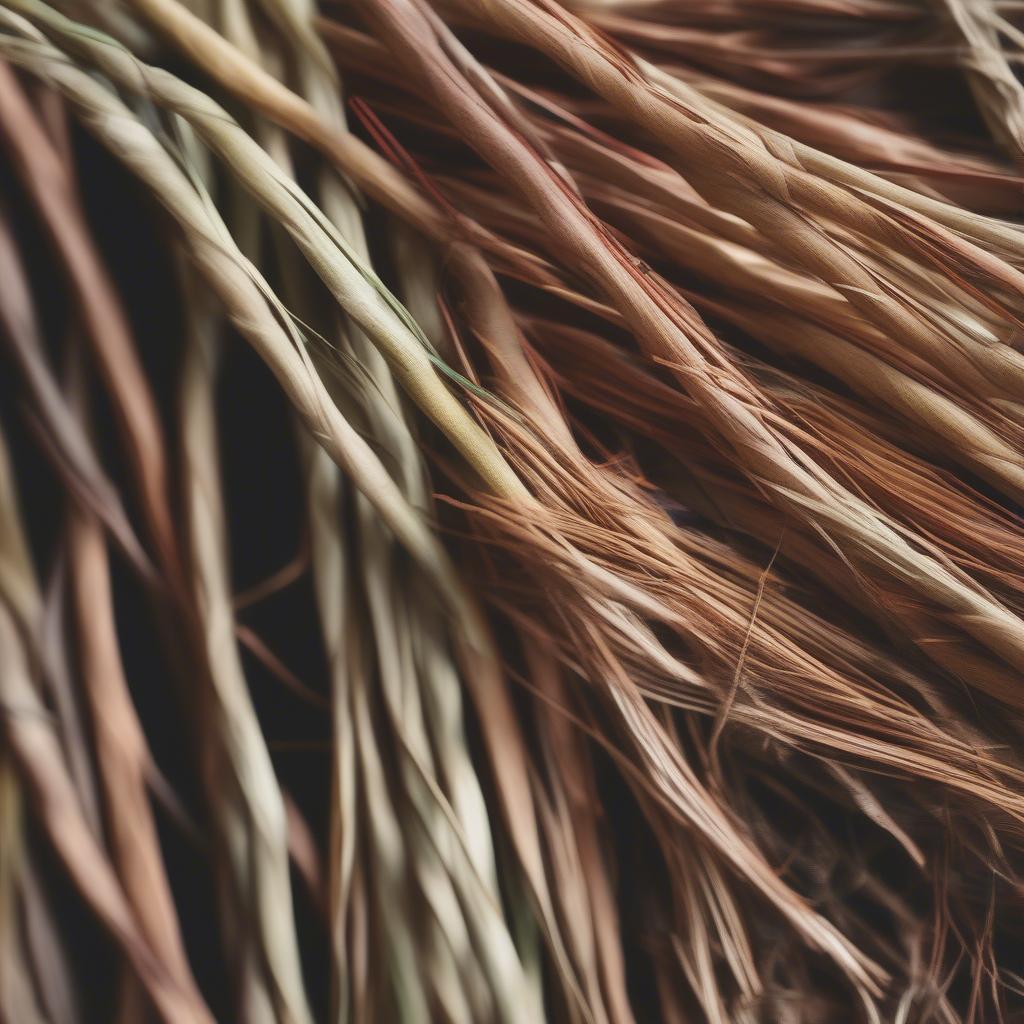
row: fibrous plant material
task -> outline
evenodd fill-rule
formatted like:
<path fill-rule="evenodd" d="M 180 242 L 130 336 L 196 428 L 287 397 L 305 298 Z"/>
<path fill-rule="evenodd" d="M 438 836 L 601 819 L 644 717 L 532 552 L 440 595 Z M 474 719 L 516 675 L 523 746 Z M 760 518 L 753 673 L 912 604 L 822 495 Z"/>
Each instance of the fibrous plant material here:
<path fill-rule="evenodd" d="M 0 1008 L 10 1021 L 579 1021 L 997 1021 L 1022 1015 L 1024 571 L 1024 253 L 1019 9 L 987 0 L 483 0 L 3 0 L 0 4 L 0 342 L 0 952 Z"/>

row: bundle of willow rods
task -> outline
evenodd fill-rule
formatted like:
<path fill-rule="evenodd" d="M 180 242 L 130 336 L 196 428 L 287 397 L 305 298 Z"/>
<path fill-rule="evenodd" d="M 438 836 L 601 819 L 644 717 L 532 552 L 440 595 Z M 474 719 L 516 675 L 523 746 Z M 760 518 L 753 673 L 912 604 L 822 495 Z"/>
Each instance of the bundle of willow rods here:
<path fill-rule="evenodd" d="M 11 1024 L 118 1022 L 719 1024 L 1024 1021 L 1024 85 L 1024 5 L 1008 0 L 321 0 L 1 0 L 0 42 L 0 1019 Z"/>

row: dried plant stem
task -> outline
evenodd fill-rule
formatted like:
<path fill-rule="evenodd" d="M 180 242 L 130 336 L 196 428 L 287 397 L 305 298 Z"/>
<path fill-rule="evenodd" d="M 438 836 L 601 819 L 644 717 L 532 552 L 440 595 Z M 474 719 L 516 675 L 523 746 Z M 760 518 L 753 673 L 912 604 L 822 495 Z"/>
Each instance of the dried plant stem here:
<path fill-rule="evenodd" d="M 21 527 L 13 469 L 0 452 L 0 1017 L 76 1024 L 97 1005 L 115 1019 L 210 1020 L 205 997 L 258 1024 L 395 1022 L 633 1024 L 646 1018 L 731 1024 L 1013 1019 L 1024 997 L 1013 956 L 1024 863 L 1024 545 L 1024 268 L 1019 131 L 1024 0 L 333 0 L 321 17 L 315 0 L 0 0 L 0 148 L 25 211 L 0 208 L 0 333 L 15 371 L 17 471 L 47 463 L 22 497 L 60 495 L 61 506 Z M 296 450 L 251 414 L 266 371 L 245 356 L 222 388 L 217 355 L 238 334 L 270 370 L 295 415 Z M 67 871 L 82 909 L 104 929 L 104 992 L 77 991 L 83 964 L 57 872 Z M 65 109 L 139 182 L 152 222 L 118 230 L 139 204 L 99 203 L 109 160 L 66 129 Z M 173 725 L 145 680 L 167 675 L 183 690 L 194 765 L 160 743 L 162 778 L 145 744 Z M 302 534 L 286 564 L 233 598 L 231 581 L 255 571 L 251 531 L 294 529 Z M 172 304 L 183 325 L 182 378 L 155 352 L 149 322 Z M 239 504 L 256 480 L 227 466 L 255 452 L 278 486 L 273 509 Z M 144 229 L 173 250 L 181 278 L 129 260 Z M 212 880 L 219 955 L 208 965 L 194 905 Z M 186 859 L 148 800 L 159 799 L 195 842 Z M 266 694 L 242 647 L 292 693 Z M 190 822 L 172 786 L 205 805 L 202 831 Z M 173 418 L 176 459 L 168 466 L 159 416 Z M 935 97 L 955 97 L 949 124 L 935 117 Z M 979 134 L 967 87 L 991 130 Z M 293 867 L 312 899 L 294 898 Z M 140 579 L 151 605 L 131 608 Z"/>
<path fill-rule="evenodd" d="M 324 451 L 303 434 L 299 441 L 306 481 L 311 550 L 313 554 L 313 581 L 331 688 L 332 726 L 331 821 L 329 871 L 329 896 L 334 959 L 332 1002 L 333 1019 L 339 1024 L 361 1019 L 365 1011 L 360 994 L 365 991 L 365 979 L 355 978 L 360 960 L 356 951 L 365 938 L 351 919 L 357 899 L 356 856 L 362 828 L 357 797 L 359 790 L 358 757 L 355 738 L 350 641 L 356 634 L 346 632 L 346 557 L 340 534 L 342 478 Z"/>
<path fill-rule="evenodd" d="M 436 579 L 457 607 L 460 598 L 449 591 L 445 558 L 436 541 L 408 507 L 376 456 L 339 413 L 304 352 L 282 326 L 281 313 L 266 304 L 270 290 L 252 265 L 234 248 L 221 223 L 160 144 L 112 94 L 72 66 L 55 49 L 39 42 L 19 42 L 6 37 L 0 40 L 0 50 L 53 81 L 81 113 L 90 129 L 151 189 L 193 240 L 191 255 L 241 331 L 271 367 L 313 434 L 345 472 L 352 476 L 402 542 Z"/>
<path fill-rule="evenodd" d="M 40 438 L 45 450 L 80 501 L 102 520 L 127 557 L 145 579 L 152 578 L 152 567 L 131 525 L 118 493 L 82 436 L 74 416 L 62 394 L 44 355 L 45 349 L 30 289 L 5 218 L 0 209 L 0 325 L 12 348 L 35 404 L 41 427 Z"/>
<path fill-rule="evenodd" d="M 205 1010 L 191 987 L 182 988 L 178 978 L 157 959 L 142 933 L 121 886 L 82 815 L 50 717 L 32 678 L 22 627 L 12 615 L 9 593 L 0 591 L 0 698 L 6 710 L 3 719 L 6 739 L 44 829 L 81 894 L 120 945 L 162 1019 L 171 1022 L 204 1019 Z M 0 539 L 0 551 L 23 549 L 22 530 L 16 515 L 6 449 L 0 446 Z M 4 579 L 12 579 L 14 565 L 6 560 Z M 31 580 L 22 580 L 21 589 L 31 585 Z"/>
<path fill-rule="evenodd" d="M 525 144 L 497 119 L 438 46 L 431 28 L 413 4 L 396 0 L 374 0 L 372 6 L 396 52 L 429 85 L 450 119 L 473 126 L 472 142 L 528 199 L 570 261 L 587 270 L 650 353 L 672 365 L 687 390 L 700 397 L 709 419 L 709 427 L 731 445 L 737 459 L 773 490 L 775 497 L 801 519 L 811 522 L 845 544 L 853 556 L 888 566 L 910 587 L 945 609 L 962 627 L 1018 668 L 1024 667 L 1024 625 L 996 601 L 913 546 L 865 504 L 818 468 L 794 457 L 779 440 L 763 415 L 762 401 L 733 368 L 714 364 L 715 341 L 693 309 L 667 294 L 654 280 L 637 271 L 628 254 L 606 233 L 591 212 L 568 190 Z M 554 38 L 560 39 L 565 29 L 552 29 Z"/>
<path fill-rule="evenodd" d="M 73 23 L 46 13 L 45 5 L 25 2 L 25 8 L 61 30 L 70 43 L 87 52 L 105 72 L 129 87 L 142 90 L 187 120 L 207 143 L 231 165 L 241 183 L 284 225 L 343 308 L 385 355 L 399 384 L 460 450 L 490 488 L 507 497 L 526 498 L 525 490 L 509 469 L 494 444 L 441 382 L 420 339 L 411 331 L 409 318 L 357 255 L 263 150 L 233 123 L 225 111 L 204 94 L 162 71 L 142 65 L 128 53 L 96 42 L 89 36 L 74 32 Z M 266 76 L 278 91 L 284 89 L 272 77 Z M 286 95 L 307 106 L 286 89 Z M 200 21 L 197 30 L 210 31 Z M 234 54 L 240 53 L 225 43 Z"/>
<path fill-rule="evenodd" d="M 502 0 L 473 11 L 506 32 L 535 43 L 595 89 L 626 116 L 645 126 L 677 154 L 690 181 L 705 195 L 747 220 L 792 256 L 809 274 L 827 281 L 870 321 L 914 348 L 946 363 L 952 362 L 980 388 L 993 389 L 1018 399 L 1024 392 L 1024 358 L 1002 347 L 980 350 L 967 360 L 922 325 L 888 294 L 841 244 L 801 213 L 802 209 L 910 253 L 915 250 L 908 229 L 895 219 L 860 198 L 828 180 L 799 171 L 761 142 L 747 126 L 716 116 L 687 85 L 651 70 L 646 73 L 657 81 L 652 86 L 638 69 L 610 50 L 583 23 L 568 16 L 559 19 L 519 0 Z M 1024 275 L 977 247 L 953 238 L 937 226 L 913 221 L 910 229 L 929 235 L 936 245 L 957 253 L 968 265 L 973 262 L 979 274 L 992 275 L 1019 297 Z"/>
<path fill-rule="evenodd" d="M 276 1020 L 275 1004 L 280 1000 L 285 1018 L 298 1024 L 312 1020 L 304 990 L 292 905 L 284 806 L 270 759 L 249 694 L 235 638 L 235 627 L 228 573 L 213 392 L 220 319 L 193 287 L 186 287 L 191 313 L 182 386 L 183 460 L 189 531 L 197 602 L 204 627 L 213 693 L 210 708 L 213 720 L 204 724 L 214 735 L 207 772 L 212 797 L 218 805 L 217 819 L 230 868 L 226 929 L 230 950 L 240 959 L 242 1002 L 252 1020 Z M 249 914 L 255 917 L 255 934 L 250 932 Z"/>
<path fill-rule="evenodd" d="M 417 602 L 408 602 L 408 587 L 394 588 L 388 582 L 395 577 L 391 543 L 363 499 L 356 498 L 363 572 L 370 618 L 380 651 L 396 653 L 380 660 L 379 672 L 386 705 L 399 744 L 405 792 L 418 812 L 413 820 L 402 825 L 411 871 L 438 924 L 437 936 L 426 943 L 434 951 L 426 985 L 434 989 L 452 1020 L 473 1020 L 499 1013 L 502 1019 L 517 1019 L 523 1001 L 507 936 L 500 958 L 474 953 L 468 937 L 473 933 L 485 954 L 501 946 L 504 924 L 494 918 L 498 892 L 488 892 L 482 901 L 473 877 L 480 872 L 494 885 L 486 817 L 473 772 L 459 755 L 461 722 L 451 724 L 451 714 L 459 715 L 455 674 L 441 674 L 445 655 L 437 637 L 441 620 L 427 621 Z M 357 422 L 364 419 L 391 462 L 399 467 L 399 477 L 416 505 L 425 504 L 421 463 L 412 438 L 401 419 L 397 393 L 378 354 L 356 330 L 347 332 L 341 344 L 350 347 L 375 381 L 378 393 L 359 404 L 339 393 L 339 402 Z M 333 210 L 341 226 L 351 231 L 356 213 L 328 171 L 321 183 L 327 210 Z M 417 709 L 421 688 L 429 709 L 449 704 L 442 723 L 446 731 L 428 739 L 424 730 L 432 720 Z M 441 796 L 443 784 L 431 763 L 434 749 L 442 755 L 453 790 L 454 807 Z M 473 863 L 468 873 L 457 855 L 454 868 L 449 862 L 451 848 L 457 853 L 471 835 L 470 852 L 485 851 L 483 862 Z M 464 834 L 452 838 L 448 817 L 469 813 Z M 355 234 L 354 243 L 364 248 L 361 227 Z M 470 1011 L 459 991 L 477 1008 Z M 540 1008 L 539 996 L 529 1001 Z"/>
<path fill-rule="evenodd" d="M 176 543 L 170 518 L 162 438 L 153 397 L 135 352 L 126 320 L 108 275 L 88 241 L 88 231 L 64 163 L 35 118 L 10 68 L 0 65 L 0 131 L 23 183 L 36 205 L 61 258 L 80 307 L 83 323 L 109 386 L 124 429 L 124 436 L 141 494 L 151 538 L 164 566 L 176 561 Z"/>
<path fill-rule="evenodd" d="M 678 264 L 717 280 L 729 288 L 751 293 L 773 305 L 785 303 L 789 309 L 799 308 L 801 300 L 813 308 L 806 321 L 774 307 L 753 317 L 738 317 L 750 332 L 775 348 L 801 355 L 869 397 L 880 400 L 943 439 L 945 451 L 950 451 L 1019 500 L 1024 494 L 1024 458 L 970 408 L 984 405 L 964 387 L 965 399 L 953 400 L 931 385 L 887 363 L 884 359 L 860 347 L 865 343 L 884 351 L 883 341 L 863 325 L 851 325 L 841 311 L 831 315 L 832 295 L 823 285 L 816 293 L 813 285 L 789 269 L 731 243 L 630 207 L 625 216 L 645 234 L 658 239 L 660 247 Z M 835 328 L 819 327 L 810 317 L 834 320 Z M 844 332 L 856 340 L 844 340 Z"/>
<path fill-rule="evenodd" d="M 1007 57 L 999 29 L 1009 24 L 1001 21 L 993 0 L 938 0 L 936 5 L 946 12 L 957 33 L 967 45 L 967 55 L 963 60 L 967 77 L 980 111 L 993 136 L 1019 166 L 1024 162 L 1024 90 Z M 1019 45 L 1021 38 L 1017 31 L 1015 42 Z"/>
<path fill-rule="evenodd" d="M 362 499 L 356 498 L 365 593 L 379 652 L 396 652 L 379 658 L 379 672 L 385 701 L 399 745 L 406 792 L 422 825 L 405 825 L 411 868 L 438 923 L 434 972 L 450 981 L 436 983 L 453 1019 L 475 1019 L 497 1013 L 502 1020 L 518 1019 L 525 1001 L 540 1013 L 540 994 L 526 991 L 504 923 L 495 914 L 498 901 L 486 813 L 474 772 L 464 751 L 457 680 L 442 639 L 443 623 L 411 598 L 408 586 L 397 587 L 392 544 Z M 413 439 L 401 416 L 399 399 L 385 364 L 354 325 L 342 341 L 365 367 L 380 394 L 350 411 L 356 420 L 365 419 L 378 444 L 387 451 L 413 504 L 426 505 L 422 463 Z M 351 199 L 328 170 L 321 178 L 322 201 L 363 257 L 367 256 L 360 221 Z M 323 117 L 338 120 L 339 112 L 325 101 Z M 477 1009 L 471 1012 L 458 995 L 460 987 Z M 310 84 L 313 102 L 329 93 Z M 451 787 L 452 805 L 441 797 L 446 782 Z M 463 829 L 453 837 L 450 818 L 456 818 Z M 339 403 L 346 409 L 356 404 L 339 393 Z M 435 749 L 442 764 L 432 765 Z M 461 862 L 466 855 L 473 859 L 468 867 Z M 494 995 L 481 998 L 485 987 Z M 314 58 L 306 67 L 318 67 Z"/>
<path fill-rule="evenodd" d="M 66 953 L 57 934 L 50 908 L 39 889 L 26 844 L 23 792 L 9 748 L 0 757 L 0 917 L 0 1012 L 10 1019 L 38 1024 L 53 1020 L 76 1024 L 80 1021 L 75 992 L 70 980 Z"/>
<path fill-rule="evenodd" d="M 450 439 L 491 489 L 504 497 L 526 499 L 525 489 L 503 460 L 496 446 L 438 378 L 421 340 L 410 330 L 409 318 L 368 267 L 270 159 L 208 96 L 159 70 L 147 68 L 125 52 L 96 45 L 90 38 L 71 35 L 74 44 L 85 48 L 103 70 L 132 88 L 141 88 L 190 122 L 208 144 L 230 165 L 260 204 L 282 222 L 313 267 L 355 323 L 370 337 L 386 357 L 399 384 Z M 271 78 L 277 90 L 283 88 Z"/>
<path fill-rule="evenodd" d="M 83 688 L 89 711 L 110 835 L 113 859 L 142 931 L 156 955 L 193 1001 L 196 1021 L 213 1021 L 196 987 L 182 943 L 170 887 L 164 869 L 157 830 L 147 792 L 149 751 L 132 701 L 120 654 L 107 552 L 100 524 L 86 512 L 74 509 L 68 518 L 68 550 Z M 81 391 L 81 382 L 74 382 L 72 391 Z"/>

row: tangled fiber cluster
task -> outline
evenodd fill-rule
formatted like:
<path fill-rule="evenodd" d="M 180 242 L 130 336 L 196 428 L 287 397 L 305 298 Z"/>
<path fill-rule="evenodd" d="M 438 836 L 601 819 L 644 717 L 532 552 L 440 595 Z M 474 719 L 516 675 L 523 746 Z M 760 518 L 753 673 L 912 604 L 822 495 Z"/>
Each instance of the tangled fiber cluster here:
<path fill-rule="evenodd" d="M 0 1014 L 9 1024 L 117 1022 L 722 1024 L 1024 1021 L 1024 255 L 1024 5 L 1016 0 L 323 0 L 27 0 L 2 0 L 0 37 Z"/>

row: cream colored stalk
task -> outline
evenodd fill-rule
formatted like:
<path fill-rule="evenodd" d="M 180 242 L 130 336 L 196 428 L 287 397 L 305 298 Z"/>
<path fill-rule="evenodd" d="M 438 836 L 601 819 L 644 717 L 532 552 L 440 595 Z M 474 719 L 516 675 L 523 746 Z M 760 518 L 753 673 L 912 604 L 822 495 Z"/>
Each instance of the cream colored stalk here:
<path fill-rule="evenodd" d="M 418 807 L 423 826 L 406 825 L 415 869 L 438 918 L 444 939 L 435 945 L 440 953 L 450 944 L 465 975 L 462 985 L 471 998 L 484 981 L 483 966 L 504 1019 L 515 1019 L 523 1010 L 523 986 L 503 921 L 493 913 L 499 902 L 487 814 L 477 779 L 465 749 L 459 683 L 446 647 L 443 623 L 404 587 L 394 586 L 393 544 L 359 501 L 362 561 L 386 702 L 405 751 L 402 761 L 408 792 Z M 356 324 L 350 324 L 342 342 L 365 367 L 377 393 L 359 404 L 338 389 L 338 402 L 362 420 L 399 470 L 399 478 L 414 506 L 428 508 L 429 491 L 417 445 L 402 417 L 401 402 L 387 366 Z M 313 8 L 297 0 L 288 4 L 266 4 L 292 40 L 302 89 L 324 123 L 344 134 L 346 127 L 330 62 L 312 27 Z M 319 177 L 319 194 L 326 213 L 362 259 L 369 260 L 361 218 L 351 193 L 332 168 L 324 168 Z M 540 982 L 525 1000 L 535 1018 L 541 1011 Z M 452 837 L 449 816 L 457 818 L 462 834 Z M 455 1014 L 454 990 L 450 985 L 446 1000 Z M 452 807 L 442 795 L 444 781 L 450 786 Z M 455 941 L 460 932 L 465 936 L 463 949 Z M 463 909 L 451 903 L 457 892 Z M 471 945 L 468 933 L 476 931 L 477 941 Z M 476 1016 L 495 1012 L 478 1007 Z M 468 872 L 462 854 L 472 858 Z M 255 61 L 260 56 L 243 46 Z M 404 658 L 390 655 L 405 650 Z"/>
<path fill-rule="evenodd" d="M 418 706 L 420 687 L 434 680 L 421 680 L 408 649 L 410 633 L 420 624 L 407 616 L 407 588 L 393 588 L 393 540 L 363 498 L 356 496 L 363 585 L 368 600 L 380 681 L 402 747 L 414 742 L 419 758 L 410 776 L 406 755 L 401 758 L 406 793 L 416 802 L 423 824 L 415 817 L 397 822 L 407 851 L 407 870 L 415 877 L 432 914 L 426 926 L 431 957 L 421 965 L 425 988 L 433 991 L 454 1023 L 492 1014 L 493 1007 L 489 998 L 471 1012 L 467 1000 L 484 990 L 483 978 L 453 886 L 460 874 L 449 875 L 436 850 L 445 847 L 450 826 L 433 802 L 439 788 L 431 767 L 432 754 Z M 398 466 L 401 483 L 418 506 L 425 502 L 421 464 L 414 441 L 398 415 L 399 399 L 385 362 L 354 324 L 338 338 L 341 346 L 352 351 L 379 393 L 364 402 L 347 398 L 344 387 L 337 389 L 340 404 L 374 439 L 377 448 L 388 452 L 389 463 Z M 331 169 L 323 171 L 320 183 L 327 207 L 354 238 L 354 245 L 365 260 L 368 256 L 357 209 Z M 260 59 L 244 6 L 233 9 L 230 27 L 242 49 Z M 259 129 L 283 171 L 292 177 L 289 154 L 276 126 L 268 125 Z M 408 931 L 408 921 L 388 910 L 384 916 L 390 921 L 389 934 Z M 381 908 L 391 903 L 402 886 L 393 878 L 390 891 L 381 887 Z M 473 822 L 473 831 L 487 837 L 487 823 Z M 398 989 L 410 985 L 409 978 L 396 976 L 392 982 Z M 299 62 L 315 73 L 316 63 L 315 59 Z M 373 737 L 363 733 L 362 745 L 376 744 Z M 327 109 L 327 116 L 341 116 L 335 105 Z M 373 796 L 375 806 L 384 810 L 380 794 Z M 419 772 L 428 774 L 430 786 L 425 788 Z M 291 257 L 282 247 L 282 263 Z M 445 749 L 440 739 L 435 748 Z"/>
<path fill-rule="evenodd" d="M 155 100 L 190 123 L 202 139 L 231 166 L 238 179 L 286 229 L 345 311 L 368 335 L 387 358 L 400 385 L 449 438 L 495 493 L 524 499 L 526 491 L 504 461 L 493 442 L 442 383 L 409 316 L 329 222 L 276 164 L 211 98 L 164 71 L 147 66 L 109 40 L 102 40 L 35 0 L 12 0 L 12 6 L 38 19 L 69 45 L 84 53 L 112 79 Z M 213 33 L 242 62 L 247 59 Z M 198 27 L 211 31 L 196 18 Z M 299 104 L 305 103 L 284 89 Z M 277 89 L 284 88 L 267 76 Z"/>
<path fill-rule="evenodd" d="M 1024 164 L 1024 90 L 1008 58 L 1008 49 L 999 33 L 1005 24 L 1009 36 L 1019 45 L 1022 36 L 1013 26 L 1001 21 L 996 4 L 990 0 L 932 0 L 932 4 L 947 15 L 955 33 L 967 46 L 966 52 L 961 59 L 967 79 L 979 110 L 993 136 L 1018 166 Z"/>
<path fill-rule="evenodd" d="M 278 1019 L 274 1004 L 280 999 L 284 1019 L 299 1024 L 312 1020 L 304 990 L 292 905 L 284 806 L 266 744 L 252 705 L 236 641 L 234 612 L 226 556 L 226 528 L 221 494 L 214 392 L 220 319 L 192 284 L 184 289 L 189 310 L 186 354 L 181 387 L 182 448 L 188 527 L 199 619 L 203 625 L 213 693 L 209 708 L 215 720 L 203 723 L 217 735 L 218 752 L 209 754 L 208 781 L 231 870 L 224 925 L 230 952 L 239 957 L 247 1019 L 272 1022 Z M 249 932 L 248 914 L 256 918 L 255 935 Z"/>
<path fill-rule="evenodd" d="M 405 501 L 373 451 L 340 414 L 312 366 L 287 317 L 256 268 L 239 253 L 207 199 L 200 194 L 157 140 L 110 91 L 68 62 L 65 56 L 41 39 L 17 39 L 0 36 L 0 52 L 53 82 L 80 112 L 89 129 L 153 190 L 190 239 L 190 253 L 200 272 L 221 299 L 239 330 L 266 360 L 312 434 L 338 464 L 355 481 L 394 532 L 457 606 L 461 598 L 451 592 L 447 560 L 438 543 Z M 22 31 L 33 32 L 26 22 L 0 10 L 0 19 Z"/>

